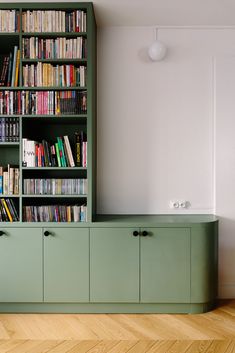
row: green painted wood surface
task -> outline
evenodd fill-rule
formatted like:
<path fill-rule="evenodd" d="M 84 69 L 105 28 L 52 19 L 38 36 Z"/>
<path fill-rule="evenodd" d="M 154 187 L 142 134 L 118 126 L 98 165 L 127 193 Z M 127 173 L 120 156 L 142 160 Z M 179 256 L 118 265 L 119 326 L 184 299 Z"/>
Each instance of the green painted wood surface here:
<path fill-rule="evenodd" d="M 142 227 L 146 226 L 149 227 L 161 226 L 166 227 L 185 227 L 197 225 L 202 225 L 205 223 L 215 223 L 219 218 L 212 214 L 202 214 L 204 215 L 196 214 L 179 215 L 163 214 L 159 215 L 155 214 L 148 215 L 148 214 L 143 215 L 139 214 L 114 214 L 112 215 L 97 215 L 94 220 L 94 224 L 98 227 L 99 226 L 115 227 L 116 226 L 133 227 L 137 226 Z"/>
<path fill-rule="evenodd" d="M 218 222 L 218 217 L 211 215 L 194 215 L 189 215 L 99 215 L 95 218 L 93 222 L 79 223 L 74 224 L 72 223 L 61 223 L 51 222 L 49 225 L 53 227 L 66 228 L 74 227 L 74 226 L 78 227 L 106 228 L 121 227 L 125 228 L 130 227 L 130 228 L 137 227 L 137 228 L 144 227 L 166 227 L 170 228 L 197 227 L 202 228 L 206 225 L 212 223 L 212 224 Z M 26 222 L 17 222 L 17 227 L 27 227 L 25 226 L 35 227 L 39 228 L 47 226 L 49 224 L 45 222 L 36 223 L 34 222 L 24 223 Z M 8 222 L 7 224 L 5 221 L 4 226 L 11 227 L 15 227 L 15 225 Z M 60 172 L 61 167 L 56 169 Z M 30 175 L 32 173 L 29 171 Z M 70 168 L 70 170 L 74 168 Z"/>
<path fill-rule="evenodd" d="M 35 304 L 27 303 L 0 303 L 0 312 L 4 312 L 13 313 L 20 312 L 33 313 L 31 312 L 40 313 L 108 313 L 133 313 L 131 314 L 140 313 L 188 313 L 197 314 L 201 313 L 206 312 L 215 308 L 215 302 L 211 302 L 207 303 L 199 304 L 179 303 L 159 303 L 155 304 L 131 303 L 61 303 L 33 303 Z"/>
<path fill-rule="evenodd" d="M 141 302 L 152 303 L 190 303 L 190 228 L 144 228 L 140 231 L 147 231 L 149 235 L 140 237 L 140 257 L 141 261 L 140 272 L 141 283 L 140 290 L 140 296 Z"/>
<path fill-rule="evenodd" d="M 43 229 L 50 232 L 49 236 L 44 236 L 44 302 L 85 302 L 89 301 L 89 232 L 88 228 L 80 229 L 75 228 L 65 229 L 52 228 L 48 227 Z"/>
<path fill-rule="evenodd" d="M 0 236 L 0 302 L 41 302 L 43 298 L 42 287 L 43 289 L 42 262 L 42 234 L 40 229 L 24 228 L 20 229 L 16 228 L 1 228 L 1 231 L 5 231 L 5 235 Z"/>
<path fill-rule="evenodd" d="M 139 237 L 134 237 L 132 234 L 135 229 L 129 228 L 103 228 L 99 229 L 90 229 L 90 298 L 91 302 L 139 302 Z"/>
<path fill-rule="evenodd" d="M 218 286 L 218 222 L 207 224 L 204 228 L 198 227 L 193 227 L 191 230 L 191 296 L 191 302 L 201 303 L 208 302 L 212 300 L 217 296 Z"/>

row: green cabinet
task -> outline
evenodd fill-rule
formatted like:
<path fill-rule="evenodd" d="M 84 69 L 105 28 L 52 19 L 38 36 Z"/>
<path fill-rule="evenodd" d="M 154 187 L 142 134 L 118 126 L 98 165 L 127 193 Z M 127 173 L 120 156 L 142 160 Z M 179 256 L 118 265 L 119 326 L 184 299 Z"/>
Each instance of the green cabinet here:
<path fill-rule="evenodd" d="M 135 229 L 127 228 L 95 228 L 90 230 L 90 296 L 91 302 L 114 302 L 118 303 L 123 302 L 127 303 L 139 302 L 139 238 L 132 235 Z"/>
<path fill-rule="evenodd" d="M 190 229 L 184 228 L 144 228 L 139 230 L 130 228 L 100 228 L 98 229 L 91 229 L 91 243 L 90 264 L 91 274 L 90 278 L 91 284 L 91 302 L 124 302 L 161 303 L 190 303 Z"/>
<path fill-rule="evenodd" d="M 4 228 L 0 230 L 0 302 L 89 302 L 89 232 L 88 228 L 49 228 Z"/>
<path fill-rule="evenodd" d="M 41 302 L 43 298 L 43 285 L 42 242 L 41 229 L 25 228 L 1 228 L 0 233 L 0 302 Z"/>
<path fill-rule="evenodd" d="M 140 233 L 140 301 L 143 303 L 190 303 L 190 228 L 143 228 Z M 146 233 L 146 237 L 142 235 Z"/>
<path fill-rule="evenodd" d="M 218 220 L 212 216 L 121 216 L 115 215 L 98 217 L 96 222 L 89 222 L 84 226 L 49 224 L 36 225 L 28 227 L 9 225 L 0 229 L 0 312 L 34 312 L 131 313 L 201 313 L 212 309 L 216 302 L 218 282 Z"/>
<path fill-rule="evenodd" d="M 44 302 L 89 302 L 89 232 L 88 228 L 54 228 L 48 227 L 43 229 L 44 235 Z"/>

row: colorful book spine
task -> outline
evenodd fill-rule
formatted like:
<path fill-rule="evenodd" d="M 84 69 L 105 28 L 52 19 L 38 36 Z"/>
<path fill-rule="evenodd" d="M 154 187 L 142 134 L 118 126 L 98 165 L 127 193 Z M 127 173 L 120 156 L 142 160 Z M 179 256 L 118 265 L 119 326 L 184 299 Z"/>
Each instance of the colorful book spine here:
<path fill-rule="evenodd" d="M 13 60 L 12 69 L 11 84 L 12 87 L 14 87 L 15 81 L 16 65 L 17 60 L 18 46 L 14 46 Z"/>
<path fill-rule="evenodd" d="M 3 194 L 3 167 L 0 167 L 0 194 Z"/>

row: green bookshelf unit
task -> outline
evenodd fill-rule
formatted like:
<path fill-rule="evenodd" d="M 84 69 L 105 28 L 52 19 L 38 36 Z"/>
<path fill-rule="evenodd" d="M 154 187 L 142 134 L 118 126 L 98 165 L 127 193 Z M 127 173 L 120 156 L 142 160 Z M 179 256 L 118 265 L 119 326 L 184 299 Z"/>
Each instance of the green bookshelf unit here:
<path fill-rule="evenodd" d="M 0 312 L 106 312 L 121 313 L 150 312 L 199 313 L 209 310 L 215 305 L 217 293 L 218 247 L 218 219 L 212 215 L 186 215 L 182 216 L 160 215 L 98 215 L 96 209 L 96 22 L 92 3 L 74 2 L 54 3 L 0 3 L 0 233 Z"/>
<path fill-rule="evenodd" d="M 95 213 L 95 152 L 96 105 L 96 27 L 92 3 L 77 3 L 43 4 L 11 3 L 13 4 L 1 4 L 0 15 L 1 60 L 0 83 L 0 143 L 1 155 L 0 159 L 1 197 L 1 221 L 8 222 L 14 221 L 21 222 L 82 222 L 91 221 Z M 12 193 L 14 180 L 18 185 L 17 193 Z M 11 202 L 8 206 L 4 201 L 5 197 Z M 15 138 L 17 122 L 18 139 Z M 16 178 L 14 172 L 16 168 L 19 172 Z M 15 205 L 15 213 L 10 207 Z M 8 172 L 13 169 L 13 175 Z"/>

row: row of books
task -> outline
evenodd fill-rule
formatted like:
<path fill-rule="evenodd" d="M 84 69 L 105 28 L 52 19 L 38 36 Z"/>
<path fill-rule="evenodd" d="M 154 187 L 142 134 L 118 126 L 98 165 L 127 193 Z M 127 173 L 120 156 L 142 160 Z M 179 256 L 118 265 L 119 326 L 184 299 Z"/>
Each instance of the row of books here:
<path fill-rule="evenodd" d="M 0 86 L 8 86 L 17 87 L 19 84 L 19 75 L 20 55 L 20 51 L 18 48 L 18 46 L 14 46 L 14 50 L 8 54 L 4 55 L 3 56 L 2 64 L 0 68 Z"/>
<path fill-rule="evenodd" d="M 25 32 L 86 32 L 86 12 L 79 10 L 68 11 L 52 10 L 28 10 L 22 14 L 22 30 Z"/>
<path fill-rule="evenodd" d="M 12 222 L 19 221 L 19 217 L 13 200 L 8 198 L 1 198 L 0 201 L 0 222 Z"/>
<path fill-rule="evenodd" d="M 73 65 L 54 65 L 47 63 L 38 62 L 35 66 L 35 64 L 27 65 L 23 66 L 23 86 L 28 87 L 40 87 L 44 86 L 48 87 L 50 86 L 65 87 L 85 87 L 86 81 L 86 66 L 81 66 L 77 67 Z"/>
<path fill-rule="evenodd" d="M 24 179 L 23 184 L 23 188 L 24 194 L 29 195 L 87 195 L 87 179 L 66 179 L 52 178 L 50 179 Z"/>
<path fill-rule="evenodd" d="M 19 30 L 19 11 L 15 10 L 0 10 L 0 32 L 18 32 Z"/>
<path fill-rule="evenodd" d="M 18 167 L 11 167 L 8 163 L 8 166 L 4 168 L 3 166 L 0 166 L 0 195 L 18 195 L 19 193 L 19 180 L 20 176 L 19 169 Z"/>
<path fill-rule="evenodd" d="M 82 114 L 86 114 L 87 110 L 87 91 L 11 91 L 5 90 L 0 92 L 0 114 L 5 114 L 10 115 L 14 114 L 45 115 L 59 115 L 63 114 L 67 115 Z"/>
<path fill-rule="evenodd" d="M 87 222 L 87 205 L 43 205 L 41 206 L 23 206 L 23 220 L 26 222 Z"/>
<path fill-rule="evenodd" d="M 22 149 L 23 155 L 22 162 L 24 167 L 73 167 L 78 166 L 87 167 L 87 142 L 84 136 L 82 141 L 80 137 L 80 139 L 76 144 L 76 159 L 74 159 L 69 139 L 67 135 L 62 137 L 57 137 L 57 142 L 52 144 L 45 140 L 39 142 L 25 138 L 22 139 Z M 80 136 L 82 134 L 76 134 L 75 137 Z M 78 154 L 77 152 L 78 148 L 80 149 Z"/>
<path fill-rule="evenodd" d="M 13 117 L 1 117 L 0 120 L 0 142 L 18 142 L 19 140 L 19 118 Z"/>
<path fill-rule="evenodd" d="M 22 46 L 22 53 L 23 59 L 85 59 L 87 56 L 87 39 L 83 37 L 69 38 L 63 37 L 53 38 L 53 39 L 34 37 L 23 37 Z"/>

